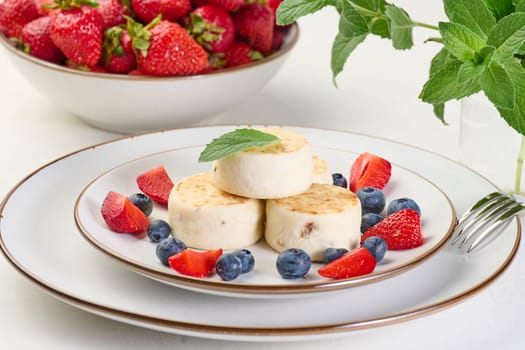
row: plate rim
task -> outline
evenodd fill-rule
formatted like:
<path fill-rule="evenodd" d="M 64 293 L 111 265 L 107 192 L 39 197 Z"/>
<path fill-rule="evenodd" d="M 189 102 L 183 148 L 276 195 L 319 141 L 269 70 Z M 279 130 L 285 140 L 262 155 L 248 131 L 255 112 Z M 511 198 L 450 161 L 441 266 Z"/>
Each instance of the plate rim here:
<path fill-rule="evenodd" d="M 354 330 L 373 328 L 394 324 L 432 314 L 458 304 L 485 289 L 501 276 L 504 271 L 508 268 L 515 257 L 521 240 L 521 230 L 520 219 L 516 217 L 516 237 L 509 253 L 495 271 L 485 279 L 472 287 L 443 300 L 403 312 L 383 316 L 366 320 L 310 327 L 311 326 L 273 329 L 269 328 L 218 327 L 186 322 L 161 319 L 137 313 L 133 313 L 99 304 L 66 293 L 51 285 L 24 267 L 6 246 L 0 225 L 0 249 L 8 262 L 24 277 L 53 297 L 84 310 L 110 318 L 118 321 L 158 330 L 209 338 L 232 340 L 272 340 L 303 339 L 310 335 L 317 335 L 338 334 Z M 241 124 L 222 124 L 224 125 L 202 126 L 155 131 L 132 135 L 127 135 L 86 147 L 77 150 L 57 158 L 39 167 L 24 177 L 8 191 L 0 203 L 0 224 L 3 219 L 4 210 L 9 201 L 18 190 L 30 179 L 45 169 L 65 159 L 99 146 L 105 145 L 140 136 L 180 130 L 227 126 L 237 126 Z M 314 130 L 323 130 L 356 135 L 398 145 L 403 145 L 459 165 L 497 189 L 498 187 L 482 175 L 444 155 L 415 146 L 400 142 L 365 134 L 333 129 L 288 125 L 286 126 Z"/>
<path fill-rule="evenodd" d="M 437 243 L 417 256 L 403 263 L 399 267 L 378 272 L 373 272 L 367 275 L 338 280 L 332 279 L 285 284 L 245 284 L 232 281 L 221 281 L 191 277 L 159 271 L 142 264 L 130 260 L 98 240 L 85 226 L 78 209 L 86 193 L 97 181 L 115 170 L 144 159 L 167 153 L 198 147 L 202 145 L 193 145 L 168 149 L 121 162 L 100 173 L 87 183 L 76 198 L 73 211 L 75 223 L 81 236 L 96 249 L 134 272 L 153 279 L 176 287 L 188 289 L 203 293 L 225 295 L 236 297 L 268 298 L 275 297 L 284 297 L 315 294 L 356 287 L 370 283 L 376 283 L 400 274 L 409 270 L 424 262 L 442 248 L 451 236 L 457 220 L 456 211 L 450 198 L 437 184 L 413 170 L 395 163 L 392 164 L 420 179 L 433 188 L 443 196 L 449 206 L 451 216 L 448 228 Z M 354 151 L 312 145 L 313 148 L 317 147 L 358 154 Z"/>

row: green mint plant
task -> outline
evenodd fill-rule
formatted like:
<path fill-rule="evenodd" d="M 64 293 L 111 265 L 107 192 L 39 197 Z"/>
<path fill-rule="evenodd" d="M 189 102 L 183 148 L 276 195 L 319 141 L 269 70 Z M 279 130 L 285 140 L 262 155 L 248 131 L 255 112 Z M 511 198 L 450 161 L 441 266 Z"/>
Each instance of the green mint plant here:
<path fill-rule="evenodd" d="M 413 45 L 413 29 L 419 27 L 436 31 L 436 36 L 429 37 L 428 41 L 441 43 L 442 47 L 431 61 L 428 81 L 423 85 L 419 98 L 423 101 L 433 105 L 434 114 L 445 124 L 445 105 L 448 101 L 460 99 L 482 91 L 497 109 L 501 117 L 522 136 L 522 146 L 519 153 L 515 192 L 520 193 L 521 168 L 525 151 L 525 0 L 443 0 L 444 8 L 449 22 L 440 22 L 436 25 L 417 22 L 403 9 L 384 0 L 283 0 L 277 11 L 277 23 L 283 25 L 291 23 L 306 15 L 312 14 L 327 6 L 335 7 L 339 14 L 338 32 L 333 42 L 331 53 L 331 66 L 334 82 L 352 53 L 370 35 L 376 35 L 382 38 L 391 40 L 393 48 L 401 50 L 410 49 Z"/>

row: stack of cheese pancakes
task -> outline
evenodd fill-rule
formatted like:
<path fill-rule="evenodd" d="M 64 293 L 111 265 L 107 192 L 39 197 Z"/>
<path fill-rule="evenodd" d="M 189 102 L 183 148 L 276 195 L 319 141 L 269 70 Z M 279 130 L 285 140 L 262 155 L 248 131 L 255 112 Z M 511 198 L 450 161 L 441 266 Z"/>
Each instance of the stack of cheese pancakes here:
<path fill-rule="evenodd" d="M 264 238 L 269 246 L 279 252 L 292 248 L 304 249 L 314 261 L 321 261 L 324 250 L 329 247 L 350 249 L 358 245 L 360 237 L 361 208 L 359 200 L 354 193 L 346 189 L 332 185 L 332 177 L 325 161 L 313 155 L 310 144 L 306 138 L 294 132 L 279 128 L 267 128 L 260 131 L 278 136 L 279 141 L 270 145 L 250 148 L 214 162 L 211 172 L 193 175 L 176 183 L 169 197 L 169 222 L 174 231 L 174 235 L 190 247 L 202 249 L 236 249 L 245 248 Z"/>

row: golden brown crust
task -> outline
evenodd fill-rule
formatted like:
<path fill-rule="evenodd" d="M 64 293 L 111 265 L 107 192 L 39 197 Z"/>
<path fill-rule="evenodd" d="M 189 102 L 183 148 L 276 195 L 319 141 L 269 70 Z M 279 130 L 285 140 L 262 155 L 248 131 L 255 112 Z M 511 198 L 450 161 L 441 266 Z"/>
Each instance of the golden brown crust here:
<path fill-rule="evenodd" d="M 359 199 L 353 192 L 338 186 L 323 184 L 313 184 L 305 193 L 289 197 L 276 199 L 272 199 L 276 205 L 283 207 L 289 211 L 298 212 L 306 214 L 324 214 L 339 213 L 344 211 L 359 204 Z"/>

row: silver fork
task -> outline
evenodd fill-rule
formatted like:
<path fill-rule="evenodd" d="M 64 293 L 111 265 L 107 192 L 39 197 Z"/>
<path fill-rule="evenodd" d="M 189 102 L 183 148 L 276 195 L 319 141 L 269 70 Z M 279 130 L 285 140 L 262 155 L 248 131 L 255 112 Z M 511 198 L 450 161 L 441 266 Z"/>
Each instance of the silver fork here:
<path fill-rule="evenodd" d="M 494 240 L 507 226 L 511 221 L 512 218 L 525 208 L 523 204 L 517 201 L 512 195 L 498 192 L 493 192 L 482 198 L 477 202 L 459 219 L 450 241 L 452 246 L 456 246 L 462 253 L 472 253 L 484 247 Z"/>

